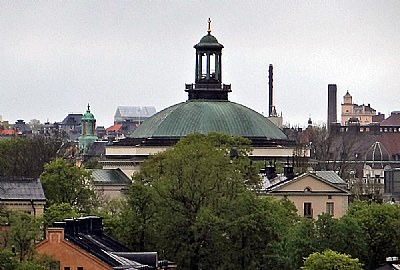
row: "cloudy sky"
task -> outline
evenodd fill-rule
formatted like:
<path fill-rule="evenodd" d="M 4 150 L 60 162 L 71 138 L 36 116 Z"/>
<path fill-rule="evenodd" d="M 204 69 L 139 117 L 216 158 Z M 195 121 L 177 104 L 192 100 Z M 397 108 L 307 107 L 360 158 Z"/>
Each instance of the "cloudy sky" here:
<path fill-rule="evenodd" d="M 0 0 L 0 115 L 11 122 L 21 119 L 28 121 L 34 118 L 44 121 L 61 121 L 69 113 L 83 113 L 89 102 L 99 125 L 111 126 L 117 105 L 155 106 L 158 111 L 188 98 L 184 90 L 184 84 L 194 82 L 195 51 L 193 47 L 207 31 L 207 18 L 212 20 L 212 33 L 225 47 L 223 51 L 223 83 L 233 85 L 230 100 L 244 105 L 266 115 L 268 111 L 268 64 L 274 65 L 274 102 L 278 112 L 283 112 L 284 123 L 303 126 L 310 116 L 318 124 L 327 120 L 327 84 L 334 83 L 338 85 L 338 107 L 347 89 L 352 94 L 354 103 L 369 104 L 378 111 L 387 114 L 400 108 L 400 1 L 396 0 L 345 0 L 295 1 L 291 0 L 203 1 L 190 0 L 108 1 L 79 0 L 61 1 L 36 1 Z"/>

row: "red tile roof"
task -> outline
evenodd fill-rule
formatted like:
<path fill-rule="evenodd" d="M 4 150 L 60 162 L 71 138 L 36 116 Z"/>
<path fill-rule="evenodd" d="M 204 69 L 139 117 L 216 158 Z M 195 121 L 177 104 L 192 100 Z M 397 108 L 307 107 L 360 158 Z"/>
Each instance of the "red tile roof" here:
<path fill-rule="evenodd" d="M 0 135 L 5 136 L 14 136 L 16 133 L 16 131 L 14 130 L 0 130 Z"/>
<path fill-rule="evenodd" d="M 106 131 L 107 132 L 116 132 L 121 131 L 122 125 L 123 124 L 116 124 L 112 126 L 107 128 Z"/>
<path fill-rule="evenodd" d="M 381 122 L 381 126 L 400 126 L 400 113 L 392 113 L 389 117 Z"/>

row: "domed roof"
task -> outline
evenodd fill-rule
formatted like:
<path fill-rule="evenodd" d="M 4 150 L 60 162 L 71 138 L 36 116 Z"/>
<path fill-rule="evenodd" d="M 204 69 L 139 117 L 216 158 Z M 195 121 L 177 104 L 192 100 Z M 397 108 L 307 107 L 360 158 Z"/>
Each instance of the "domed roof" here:
<path fill-rule="evenodd" d="M 389 153 L 383 145 L 379 142 L 374 142 L 371 146 L 366 153 L 365 159 L 366 163 L 371 164 L 373 167 L 377 165 L 381 165 L 383 169 L 383 162 L 385 161 L 389 161 L 390 159 L 390 155 Z"/>
<path fill-rule="evenodd" d="M 272 140 L 276 139 L 283 140 L 287 140 L 286 135 L 276 126 L 264 116 L 245 106 L 235 103 L 227 101 L 193 100 L 179 103 L 163 110 L 146 120 L 132 133 L 130 137 L 137 138 L 149 138 L 182 137 L 194 132 L 205 134 L 212 132 L 221 132 L 232 135 L 250 138 L 262 138 L 268 140 Z"/>
<path fill-rule="evenodd" d="M 94 115 L 90 112 L 90 106 L 88 103 L 88 107 L 86 113 L 83 115 L 82 120 L 89 121 L 94 121 L 95 119 Z"/>
<path fill-rule="evenodd" d="M 209 33 L 207 35 L 203 36 L 198 44 L 194 45 L 194 48 L 198 49 L 209 48 L 213 49 L 218 48 L 223 48 L 224 46 L 218 42 L 218 41 L 214 36 Z"/>

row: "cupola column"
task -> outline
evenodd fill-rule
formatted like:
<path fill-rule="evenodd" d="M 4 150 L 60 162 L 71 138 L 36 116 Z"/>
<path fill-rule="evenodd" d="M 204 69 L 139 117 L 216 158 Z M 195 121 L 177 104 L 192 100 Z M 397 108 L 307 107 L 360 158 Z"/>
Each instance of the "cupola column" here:
<path fill-rule="evenodd" d="M 212 20 L 208 19 L 208 27 L 207 34 L 201 38 L 200 42 L 193 47 L 196 49 L 195 74 L 195 84 L 186 84 L 186 88 L 185 90 L 188 94 L 189 100 L 196 99 L 227 100 L 228 100 L 228 94 L 231 90 L 230 85 L 222 85 L 222 50 L 224 46 L 218 42 L 218 41 L 211 33 L 210 25 Z"/>

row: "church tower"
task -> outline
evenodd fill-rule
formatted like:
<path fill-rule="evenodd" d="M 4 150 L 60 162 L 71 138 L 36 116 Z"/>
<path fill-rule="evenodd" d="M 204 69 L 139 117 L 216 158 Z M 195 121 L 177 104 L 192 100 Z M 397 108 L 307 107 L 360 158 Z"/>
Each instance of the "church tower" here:
<path fill-rule="evenodd" d="M 223 45 L 219 43 L 217 39 L 211 34 L 211 20 L 208 18 L 208 26 L 207 35 L 203 36 L 198 44 L 194 45 L 196 52 L 195 75 L 195 84 L 186 84 L 186 88 L 185 91 L 188 92 L 188 99 L 191 100 L 195 99 L 204 100 L 228 100 L 228 93 L 231 92 L 231 85 L 222 84 L 222 51 Z"/>
<path fill-rule="evenodd" d="M 79 142 L 79 148 L 81 152 L 82 153 L 86 153 L 93 144 L 97 139 L 97 137 L 95 134 L 96 119 L 95 119 L 93 114 L 90 111 L 90 105 L 88 104 L 86 113 L 83 115 L 82 120 L 82 132 L 80 137 L 78 138 Z"/>

